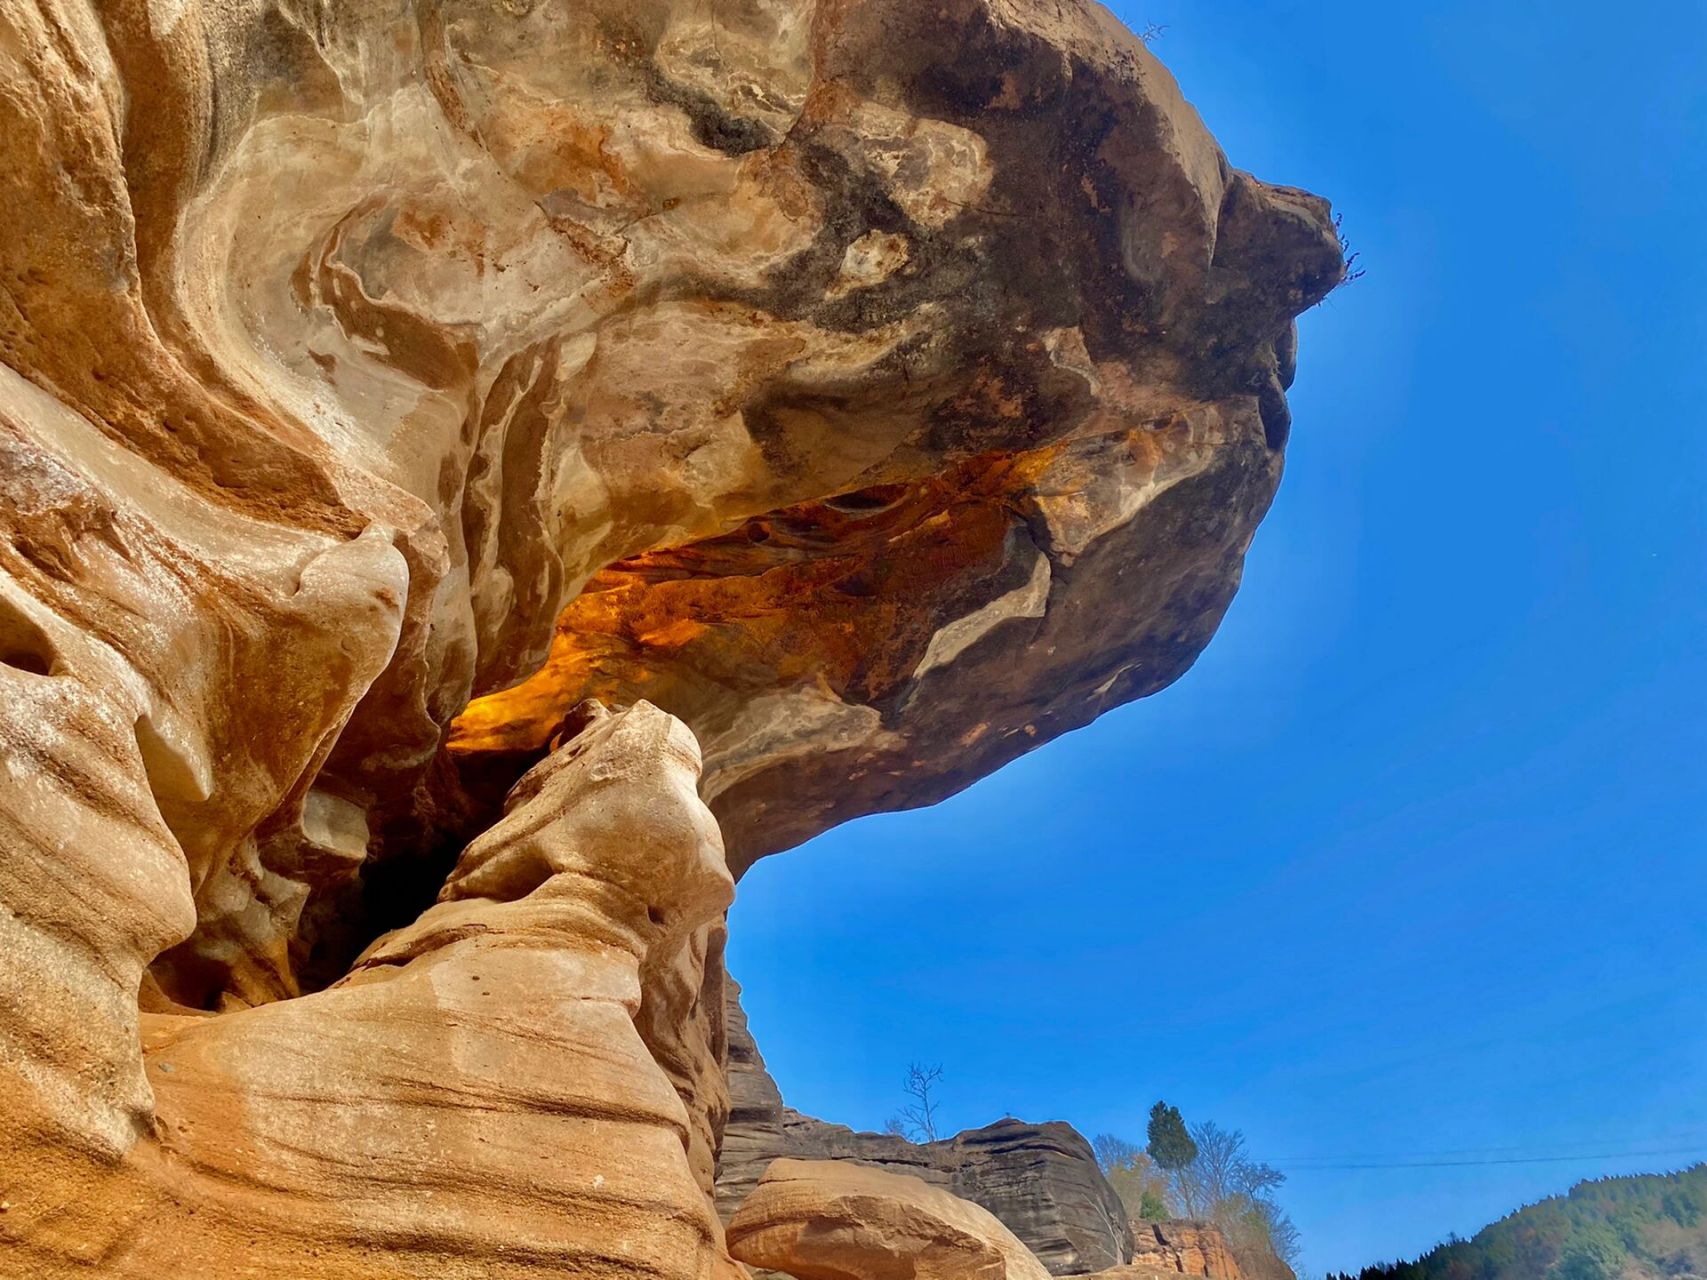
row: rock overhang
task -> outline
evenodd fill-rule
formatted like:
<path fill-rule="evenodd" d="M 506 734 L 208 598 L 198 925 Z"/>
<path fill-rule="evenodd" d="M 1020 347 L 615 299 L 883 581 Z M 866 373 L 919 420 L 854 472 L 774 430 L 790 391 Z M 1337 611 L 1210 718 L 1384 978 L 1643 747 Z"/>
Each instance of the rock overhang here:
<path fill-rule="evenodd" d="M 527 768 L 588 729 L 577 703 L 654 704 L 690 728 L 705 753 L 702 789 L 736 871 L 852 815 L 937 800 L 1039 743 L 1178 678 L 1213 634 L 1280 476 L 1298 314 L 1340 281 L 1344 267 L 1326 203 L 1233 170 L 1158 61 L 1097 5 L 996 0 L 744 0 L 543 0 L 494 8 L 461 0 L 145 5 L 45 0 L 0 11 L 0 219 L 0 682 L 0 825 L 11 1151 L 26 1153 L 35 1204 L 91 1180 L 117 1189 L 58 1219 L 8 1218 L 48 1274 L 173 1201 L 143 1039 L 215 1027 L 341 981 L 377 933 L 413 924 Z M 683 1108 L 635 1149 L 684 1151 L 672 1176 L 706 1184 L 717 1113 L 719 929 L 708 925 L 636 975 L 635 1032 Z M 294 1218 L 279 1258 L 366 1248 L 354 1219 L 329 1235 Z M 481 1245 L 422 1239 L 441 1259 Z"/>

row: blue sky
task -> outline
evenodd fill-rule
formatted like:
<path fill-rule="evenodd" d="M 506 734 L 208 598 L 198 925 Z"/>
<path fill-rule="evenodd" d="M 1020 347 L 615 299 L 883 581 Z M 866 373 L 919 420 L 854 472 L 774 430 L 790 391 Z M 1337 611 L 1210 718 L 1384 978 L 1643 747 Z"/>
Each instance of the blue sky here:
<path fill-rule="evenodd" d="M 1127 22 L 1168 26 L 1157 48 L 1238 166 L 1333 198 L 1369 276 L 1306 317 L 1288 474 L 1221 635 L 1180 684 L 1043 749 L 933 810 L 861 820 L 755 869 L 740 888 L 730 954 L 762 1046 L 792 1105 L 843 1122 L 876 1128 L 894 1110 L 909 1059 L 943 1063 L 946 1118 L 958 1128 L 1013 1114 L 1137 1136 L 1155 1097 L 1245 1131 L 1255 1152 L 1291 1171 L 1286 1193 L 1313 1273 L 1416 1252 L 1587 1176 L 1676 1166 L 1707 1155 L 1707 114 L 1707 5 L 1698 3 L 1185 3 L 1117 4 Z M 1363 1169 L 1310 1167 L 1581 1155 L 1542 1163 Z"/>

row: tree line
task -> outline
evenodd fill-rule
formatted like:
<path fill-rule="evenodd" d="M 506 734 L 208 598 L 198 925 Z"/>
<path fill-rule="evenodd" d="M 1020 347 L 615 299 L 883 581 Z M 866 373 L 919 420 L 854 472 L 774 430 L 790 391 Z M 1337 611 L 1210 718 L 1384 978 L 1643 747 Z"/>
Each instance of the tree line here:
<path fill-rule="evenodd" d="M 1289 1280 L 1302 1248 L 1297 1227 L 1277 1202 L 1276 1193 L 1286 1174 L 1250 1155 L 1242 1131 L 1225 1129 L 1209 1119 L 1188 1125 L 1178 1109 L 1159 1100 L 1151 1110 L 1144 1147 L 1111 1134 L 1101 1134 L 1092 1142 L 1099 1164 L 1134 1219 L 1146 1221 L 1186 1218 L 1209 1222 L 1220 1228 L 1243 1272 L 1254 1280 Z"/>
<path fill-rule="evenodd" d="M 1707 1163 L 1678 1173 L 1601 1179 L 1580 1183 L 1569 1192 L 1526 1207 L 1481 1230 L 1470 1240 L 1451 1238 L 1415 1261 L 1377 1264 L 1355 1273 L 1331 1273 L 1325 1280 L 1682 1280 L 1707 1274 Z"/>

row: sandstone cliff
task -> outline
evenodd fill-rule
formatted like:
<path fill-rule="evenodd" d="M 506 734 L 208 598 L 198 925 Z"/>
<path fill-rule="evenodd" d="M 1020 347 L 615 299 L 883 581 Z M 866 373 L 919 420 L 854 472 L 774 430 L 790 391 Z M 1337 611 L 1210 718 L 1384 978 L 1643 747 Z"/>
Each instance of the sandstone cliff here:
<path fill-rule="evenodd" d="M 1213 634 L 1280 476 L 1297 316 L 1343 276 L 1326 202 L 1236 171 L 1143 45 L 1088 0 L 513 0 L 12 0 L 0 5 L 0 1081 L 0 1246 L 22 1274 L 384 1276 L 732 1273 L 710 1196 L 725 1111 L 721 912 L 742 868 L 854 814 L 931 802 L 1048 739 L 1178 678 Z"/>
<path fill-rule="evenodd" d="M 1135 1272 L 1203 1277 L 1207 1280 L 1244 1280 L 1244 1275 L 1223 1232 L 1212 1223 L 1181 1219 L 1156 1222 L 1132 1222 L 1134 1248 L 1131 1265 Z"/>

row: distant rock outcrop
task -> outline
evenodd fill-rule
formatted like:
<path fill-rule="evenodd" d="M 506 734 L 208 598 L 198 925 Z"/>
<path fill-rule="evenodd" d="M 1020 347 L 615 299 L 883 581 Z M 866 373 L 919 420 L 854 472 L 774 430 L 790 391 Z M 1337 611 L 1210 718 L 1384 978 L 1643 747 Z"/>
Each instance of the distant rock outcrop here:
<path fill-rule="evenodd" d="M 1224 1233 L 1213 1223 L 1182 1219 L 1155 1222 L 1135 1221 L 1131 1224 L 1134 1244 L 1130 1273 L 1135 1277 L 1147 1275 L 1203 1277 L 1207 1280 L 1245 1280 L 1244 1274 Z"/>
<path fill-rule="evenodd" d="M 1098 1167 L 1088 1141 L 1066 1123 L 1027 1124 L 1011 1118 L 937 1142 L 916 1144 L 894 1135 L 859 1132 L 787 1109 L 757 1049 L 739 1004 L 739 989 L 730 981 L 728 1003 L 730 1117 L 724 1135 L 716 1187 L 719 1210 L 727 1221 L 742 1205 L 775 1159 L 833 1160 L 911 1175 L 986 1208 L 1005 1224 L 1055 1276 L 1085 1274 L 1124 1264 L 1132 1257 L 1133 1242 L 1124 1207 Z"/>
<path fill-rule="evenodd" d="M 729 1225 L 728 1244 L 733 1257 L 752 1266 L 774 1270 L 806 1280 L 1046 1280 L 1048 1273 L 1030 1251 L 992 1213 L 916 1178 L 843 1162 L 778 1160 L 771 1167 Z"/>

